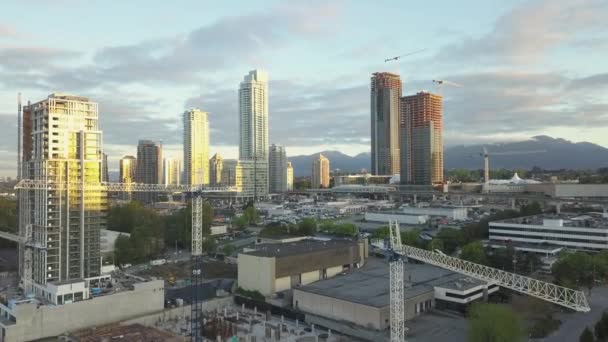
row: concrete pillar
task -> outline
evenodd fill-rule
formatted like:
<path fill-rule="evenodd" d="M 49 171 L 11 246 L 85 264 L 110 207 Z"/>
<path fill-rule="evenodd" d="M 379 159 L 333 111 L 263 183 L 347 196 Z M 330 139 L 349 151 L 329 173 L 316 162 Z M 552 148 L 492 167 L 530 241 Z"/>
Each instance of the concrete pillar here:
<path fill-rule="evenodd" d="M 314 335 L 315 331 L 315 327 L 314 324 L 311 324 L 311 331 Z"/>
<path fill-rule="evenodd" d="M 560 214 L 561 212 L 561 202 L 557 202 L 556 205 L 556 214 Z"/>
<path fill-rule="evenodd" d="M 295 322 L 296 326 L 296 329 L 299 329 L 299 321 L 297 318 Z"/>
<path fill-rule="evenodd" d="M 244 312 L 245 310 L 245 305 L 243 302 L 241 306 L 241 311 Z"/>
<path fill-rule="evenodd" d="M 486 287 L 488 286 L 484 287 L 483 292 L 483 301 L 486 302 L 488 301 L 488 287 Z M 488 285 L 489 287 L 489 284 Z"/>
<path fill-rule="evenodd" d="M 417 204 L 417 196 L 415 193 L 413 196 L 413 203 L 416 204 Z"/>
<path fill-rule="evenodd" d="M 436 201 L 436 196 L 434 193 L 432 196 L 432 200 L 435 201 Z"/>
<path fill-rule="evenodd" d="M 511 198 L 511 209 L 515 210 L 516 208 L 516 202 L 515 198 Z"/>
<path fill-rule="evenodd" d="M 331 337 L 331 333 L 332 333 L 331 329 L 328 329 L 328 337 Z"/>

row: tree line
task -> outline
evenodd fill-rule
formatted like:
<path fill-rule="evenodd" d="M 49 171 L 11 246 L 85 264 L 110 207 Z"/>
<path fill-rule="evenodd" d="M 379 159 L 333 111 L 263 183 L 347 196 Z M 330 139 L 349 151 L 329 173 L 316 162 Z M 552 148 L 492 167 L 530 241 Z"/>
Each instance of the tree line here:
<path fill-rule="evenodd" d="M 155 210 L 145 207 L 138 202 L 133 201 L 126 204 L 114 206 L 109 209 L 107 217 L 107 229 L 130 234 L 130 236 L 124 235 L 119 236 L 115 243 L 115 251 L 114 255 L 116 264 L 122 264 L 147 261 L 162 253 L 166 247 L 173 247 L 176 243 L 179 248 L 189 248 L 191 244 L 192 214 L 192 209 L 190 205 L 167 216 L 161 216 Z M 210 236 L 210 229 L 213 218 L 213 208 L 204 201 L 202 214 L 203 218 L 203 236 Z M 210 251 L 216 247 L 213 239 L 206 239 L 203 248 Z"/>

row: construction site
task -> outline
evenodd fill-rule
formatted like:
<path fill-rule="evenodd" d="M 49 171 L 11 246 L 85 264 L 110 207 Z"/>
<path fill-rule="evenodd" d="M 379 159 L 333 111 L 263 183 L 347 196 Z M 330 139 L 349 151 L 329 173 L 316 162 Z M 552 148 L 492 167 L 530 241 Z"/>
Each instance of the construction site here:
<path fill-rule="evenodd" d="M 0 237 L 17 243 L 19 252 L 19 279 L 5 279 L 0 308 L 0 342 L 25 341 L 59 337 L 69 340 L 93 341 L 129 335 L 163 339 L 186 338 L 192 341 L 350 341 L 359 339 L 403 342 L 414 328 L 408 323 L 433 309 L 440 303 L 455 305 L 485 299 L 500 288 L 535 297 L 577 312 L 589 312 L 590 306 L 583 292 L 445 255 L 439 250 L 426 250 L 403 244 L 399 224 L 390 219 L 388 246 L 384 251 L 389 261 L 366 266 L 368 242 L 362 235 L 347 239 L 322 238 L 274 244 L 262 244 L 238 253 L 237 266 L 215 260 L 203 254 L 203 245 L 209 237 L 203 234 L 203 202 L 215 196 L 235 197 L 238 189 L 229 186 L 175 185 L 105 182 L 101 176 L 103 158 L 102 133 L 98 128 L 97 104 L 84 97 L 56 93 L 39 102 L 19 108 L 19 181 L 16 186 L 19 212 L 18 233 L 0 232 Z M 137 265 L 107 272 L 103 271 L 100 250 L 100 230 L 105 226 L 108 193 L 162 193 L 182 196 L 191 206 L 191 244 L 186 259 L 160 262 L 152 267 Z M 406 272 L 407 261 L 426 264 Z M 373 333 L 365 336 L 362 327 Z M 90 330 L 104 325 L 108 329 Z M 233 296 L 238 291 L 247 295 Z"/>

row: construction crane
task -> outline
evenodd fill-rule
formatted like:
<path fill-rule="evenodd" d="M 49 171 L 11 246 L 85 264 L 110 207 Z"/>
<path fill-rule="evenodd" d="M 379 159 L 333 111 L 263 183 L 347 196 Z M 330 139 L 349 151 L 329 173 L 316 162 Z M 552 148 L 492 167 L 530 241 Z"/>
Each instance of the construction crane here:
<path fill-rule="evenodd" d="M 202 246 L 204 239 L 202 232 L 203 222 L 203 198 L 209 194 L 220 193 L 233 193 L 237 192 L 237 187 L 207 187 L 200 185 L 174 185 L 100 182 L 94 183 L 70 182 L 53 183 L 45 181 L 24 179 L 18 182 L 14 189 L 19 190 L 19 200 L 28 203 L 30 195 L 37 196 L 39 191 L 65 190 L 65 189 L 85 191 L 92 190 L 99 190 L 109 192 L 163 192 L 167 193 L 182 192 L 190 195 L 192 199 L 192 236 L 191 257 L 192 265 L 191 269 L 192 289 L 191 318 L 191 341 L 202 342 L 202 284 L 203 280 L 202 271 L 203 262 L 202 255 Z M 36 226 L 29 223 L 20 226 L 20 235 L 1 232 L 0 237 L 17 242 L 24 251 L 22 282 L 26 291 L 31 291 L 32 281 L 32 250 L 39 250 L 44 251 L 46 247 L 46 240 L 42 228 L 38 233 L 32 229 Z"/>
<path fill-rule="evenodd" d="M 404 257 L 401 252 L 403 248 L 401 240 L 401 235 L 397 221 L 389 221 L 390 247 L 389 261 L 390 295 L 390 342 L 401 342 L 405 341 L 405 315 L 404 311 L 405 305 L 404 266 Z"/>
<path fill-rule="evenodd" d="M 440 94 L 441 94 L 441 86 L 445 84 L 446 85 L 457 87 L 465 87 L 461 84 L 457 83 L 446 80 L 432 80 L 432 82 L 437 84 L 437 93 Z"/>
<path fill-rule="evenodd" d="M 533 154 L 546 152 L 546 150 L 540 150 L 518 151 L 491 152 L 488 152 L 485 146 L 482 146 L 482 151 L 479 155 L 484 158 L 484 181 L 483 192 L 489 192 L 489 184 L 490 180 L 489 171 L 489 155 L 495 156 L 514 155 Z"/>
<path fill-rule="evenodd" d="M 395 61 L 396 61 L 404 57 L 416 54 L 424 51 L 428 49 L 426 48 L 411 52 L 401 55 L 385 59 L 384 62 Z"/>
<path fill-rule="evenodd" d="M 401 244 L 400 229 L 397 221 L 389 221 L 389 232 L 391 243 L 390 249 L 391 255 L 389 259 L 390 277 L 390 306 L 391 342 L 405 342 L 405 332 L 404 269 L 404 259 L 411 258 L 432 265 L 453 271 L 531 296 L 580 312 L 589 312 L 590 308 L 584 292 L 560 286 L 535 279 L 467 261 L 439 253 Z"/>

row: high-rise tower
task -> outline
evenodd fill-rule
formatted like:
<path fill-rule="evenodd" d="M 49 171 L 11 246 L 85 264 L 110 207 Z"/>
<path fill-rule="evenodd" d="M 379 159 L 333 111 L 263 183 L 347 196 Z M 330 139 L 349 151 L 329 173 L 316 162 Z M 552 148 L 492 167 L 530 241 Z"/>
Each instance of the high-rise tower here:
<path fill-rule="evenodd" d="M 137 159 L 132 156 L 125 156 L 120 159 L 119 166 L 119 183 L 134 183 L 136 176 L 136 171 Z"/>
<path fill-rule="evenodd" d="M 256 156 L 258 160 L 266 160 L 268 157 L 268 76 L 266 72 L 259 70 L 253 70 L 246 75 L 240 85 L 239 92 L 239 124 L 240 130 L 239 159 L 252 159 Z"/>
<path fill-rule="evenodd" d="M 312 171 L 312 179 L 311 186 L 313 189 L 324 188 L 329 188 L 330 180 L 330 162 L 328 158 L 321 154 L 320 153 L 318 158 L 313 160 Z"/>
<path fill-rule="evenodd" d="M 179 159 L 169 158 L 165 158 L 163 161 L 163 185 L 177 185 L 181 184 L 181 164 Z"/>
<path fill-rule="evenodd" d="M 266 72 L 259 70 L 253 70 L 246 75 L 240 85 L 239 92 L 239 158 L 247 172 L 244 172 L 243 181 L 247 189 L 253 189 L 252 197 L 256 198 L 261 197 L 265 197 L 268 193 L 268 80 L 268 76 Z"/>
<path fill-rule="evenodd" d="M 223 164 L 223 160 L 222 156 L 217 152 L 209 161 L 210 179 L 210 184 L 215 186 L 219 186 L 222 182 Z"/>
<path fill-rule="evenodd" d="M 285 147 L 273 144 L 270 146 L 269 157 L 269 191 L 272 193 L 281 193 L 287 191 L 287 161 Z"/>
<path fill-rule="evenodd" d="M 184 184 L 191 185 L 201 184 L 205 185 L 209 184 L 209 134 L 208 113 L 197 109 L 191 109 L 183 113 L 183 121 L 184 129 L 183 133 L 184 175 Z"/>
<path fill-rule="evenodd" d="M 401 138 L 401 180 L 402 184 L 423 185 L 439 184 L 443 182 L 443 152 L 442 129 L 442 96 L 426 92 L 420 92 L 414 95 L 404 96 L 401 100 L 400 126 Z"/>
<path fill-rule="evenodd" d="M 137 151 L 136 180 L 137 183 L 150 184 L 162 184 L 162 147 L 151 140 L 140 140 L 138 144 Z"/>
<path fill-rule="evenodd" d="M 20 265 L 20 271 L 24 272 L 24 266 L 31 270 L 34 283 L 44 285 L 48 282 L 68 281 L 100 275 L 101 268 L 100 243 L 100 229 L 105 228 L 105 218 L 107 207 L 107 194 L 100 188 L 78 188 L 78 183 L 99 184 L 102 180 L 102 166 L 103 158 L 102 133 L 98 127 L 98 105 L 85 97 L 59 93 L 53 93 L 47 99 L 23 107 L 23 178 L 51 182 L 62 186 L 41 190 L 27 190 L 27 195 L 20 198 L 19 211 L 19 228 L 21 232 L 30 226 L 36 235 L 44 237 L 45 250 L 34 250 L 31 265 Z"/>
<path fill-rule="evenodd" d="M 402 84 L 399 75 L 385 72 L 374 73 L 371 79 L 371 170 L 373 175 L 394 175 L 400 173 L 399 118 L 399 113 L 400 99 L 402 92 Z"/>

